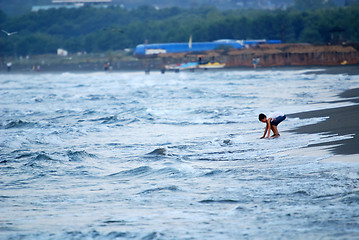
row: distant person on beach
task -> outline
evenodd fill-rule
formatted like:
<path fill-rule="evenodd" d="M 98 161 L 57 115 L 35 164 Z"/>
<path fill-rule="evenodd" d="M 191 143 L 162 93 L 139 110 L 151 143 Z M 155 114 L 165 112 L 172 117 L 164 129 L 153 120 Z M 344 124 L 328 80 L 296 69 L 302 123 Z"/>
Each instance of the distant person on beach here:
<path fill-rule="evenodd" d="M 277 125 L 286 119 L 286 115 L 285 115 L 281 113 L 272 113 L 268 115 L 268 119 L 267 116 L 265 114 L 261 113 L 260 115 L 259 113 L 259 121 L 266 123 L 266 127 L 263 136 L 260 138 L 265 138 L 267 134 L 267 138 L 269 138 L 270 133 L 271 129 L 273 131 L 273 135 L 270 137 L 279 137 L 280 135 L 277 128 Z M 267 133 L 268 132 L 268 135 Z"/>
<path fill-rule="evenodd" d="M 108 71 L 109 69 L 109 63 L 105 63 L 104 66 L 104 71 Z"/>
<path fill-rule="evenodd" d="M 7 71 L 10 72 L 12 67 L 12 62 L 8 62 L 7 65 Z"/>
<path fill-rule="evenodd" d="M 253 67 L 253 69 L 256 69 L 258 64 L 259 64 L 260 60 L 259 58 L 253 58 L 253 63 L 252 61 Z"/>

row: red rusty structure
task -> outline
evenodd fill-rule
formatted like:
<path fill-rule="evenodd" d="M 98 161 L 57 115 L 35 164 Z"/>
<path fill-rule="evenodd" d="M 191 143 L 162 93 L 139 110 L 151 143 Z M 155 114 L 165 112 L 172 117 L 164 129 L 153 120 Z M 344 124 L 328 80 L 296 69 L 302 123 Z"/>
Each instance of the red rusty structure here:
<path fill-rule="evenodd" d="M 146 67 L 150 65 L 152 69 L 162 69 L 164 65 L 189 62 L 194 62 L 200 59 L 206 61 L 214 61 L 225 64 L 225 67 L 254 67 L 254 61 L 256 60 L 256 67 L 294 66 L 323 66 L 350 65 L 359 64 L 359 43 L 332 45 L 316 45 L 300 43 L 282 43 L 280 44 L 261 44 L 244 47 L 240 49 L 231 48 L 229 49 L 221 49 L 202 51 L 198 51 L 175 53 L 160 53 L 153 55 L 139 57 Z"/>
<path fill-rule="evenodd" d="M 276 45 L 258 45 L 256 48 L 228 51 L 224 56 L 227 67 L 247 66 L 251 66 L 254 58 L 260 59 L 259 66 L 267 67 L 278 66 L 298 66 L 321 65 L 329 66 L 334 65 L 359 64 L 359 53 L 358 45 L 316 45 L 318 46 L 307 44 L 278 44 Z"/>

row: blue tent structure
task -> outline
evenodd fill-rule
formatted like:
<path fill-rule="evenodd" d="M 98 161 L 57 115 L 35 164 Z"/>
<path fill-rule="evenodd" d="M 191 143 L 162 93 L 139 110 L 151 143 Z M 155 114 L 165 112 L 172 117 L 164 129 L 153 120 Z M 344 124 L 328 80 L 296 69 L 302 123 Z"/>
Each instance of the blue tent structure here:
<path fill-rule="evenodd" d="M 247 46 L 262 44 L 279 44 L 282 42 L 279 40 L 233 40 L 229 39 L 227 40 L 219 40 L 211 42 L 205 42 L 183 43 L 168 43 L 146 44 L 141 44 L 136 47 L 134 53 L 135 56 L 148 56 L 169 53 L 197 52 L 211 50 L 215 50 L 221 48 L 228 48 L 241 49 Z"/>

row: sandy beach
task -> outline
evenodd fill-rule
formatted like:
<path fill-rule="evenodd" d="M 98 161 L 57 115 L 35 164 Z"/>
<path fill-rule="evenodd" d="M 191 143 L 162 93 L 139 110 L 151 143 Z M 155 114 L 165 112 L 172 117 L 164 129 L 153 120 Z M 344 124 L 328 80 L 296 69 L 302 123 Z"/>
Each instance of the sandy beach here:
<path fill-rule="evenodd" d="M 351 105 L 349 106 L 333 108 L 299 113 L 287 115 L 290 117 L 298 117 L 301 119 L 306 119 L 318 117 L 328 117 L 326 120 L 319 123 L 303 126 L 293 130 L 293 132 L 310 134 L 311 133 L 325 133 L 325 134 L 342 136 L 349 135 L 353 137 L 343 140 L 318 144 L 314 144 L 307 146 L 309 147 L 328 146 L 329 150 L 336 155 L 352 155 L 356 157 L 354 154 L 359 154 L 359 125 L 357 120 L 359 116 L 359 105 Z M 359 88 L 346 90 L 338 95 L 345 101 L 359 103 Z"/>

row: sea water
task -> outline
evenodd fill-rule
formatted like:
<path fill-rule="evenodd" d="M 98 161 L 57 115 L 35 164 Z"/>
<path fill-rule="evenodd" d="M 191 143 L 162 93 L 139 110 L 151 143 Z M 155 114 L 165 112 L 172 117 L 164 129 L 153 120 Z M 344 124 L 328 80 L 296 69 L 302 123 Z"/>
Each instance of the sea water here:
<path fill-rule="evenodd" d="M 316 155 L 294 154 L 310 144 L 353 137 L 322 134 L 296 134 L 289 131 L 297 127 L 326 120 L 322 118 L 308 119 L 288 118 L 279 125 L 280 139 L 259 139 L 263 134 L 265 125 L 258 121 L 258 114 L 278 111 L 286 114 L 352 104 L 348 102 L 339 102 L 337 95 L 347 89 L 359 86 L 359 77 L 342 74 L 322 74 L 320 69 L 310 73 L 303 70 L 203 71 L 159 74 L 154 72 L 146 76 L 143 72 L 24 74 L 0 74 L 0 149 L 0 239 L 267 239 L 359 239 L 359 164 L 323 161 L 333 155 L 330 151 L 323 151 Z"/>

